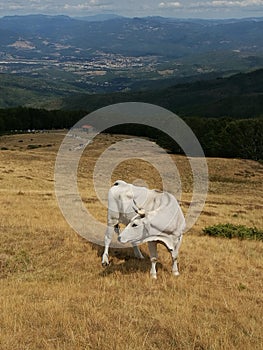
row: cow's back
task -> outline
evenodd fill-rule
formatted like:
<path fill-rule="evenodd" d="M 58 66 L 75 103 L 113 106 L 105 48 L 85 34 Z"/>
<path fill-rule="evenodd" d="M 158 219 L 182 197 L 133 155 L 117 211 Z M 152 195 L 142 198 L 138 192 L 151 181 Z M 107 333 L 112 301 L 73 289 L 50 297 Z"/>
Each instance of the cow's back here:
<path fill-rule="evenodd" d="M 155 190 L 150 190 L 145 187 L 136 186 L 128 183 L 122 180 L 117 180 L 111 188 L 110 188 L 108 196 L 108 225 L 113 226 L 120 222 L 126 225 L 129 223 L 136 214 L 135 209 L 135 204 L 137 208 L 143 208 L 147 213 L 158 211 L 158 216 L 156 216 L 159 225 L 164 228 L 171 230 L 175 227 L 177 227 L 180 222 L 180 227 L 184 227 L 184 217 L 180 207 L 175 197 L 171 193 Z"/>

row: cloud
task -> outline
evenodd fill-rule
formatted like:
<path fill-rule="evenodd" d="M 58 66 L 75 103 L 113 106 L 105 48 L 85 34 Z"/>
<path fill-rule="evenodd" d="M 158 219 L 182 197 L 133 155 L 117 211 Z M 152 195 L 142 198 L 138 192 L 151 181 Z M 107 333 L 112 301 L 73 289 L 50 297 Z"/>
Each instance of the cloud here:
<path fill-rule="evenodd" d="M 178 8 L 182 7 L 182 4 L 179 2 L 162 2 L 160 3 L 159 3 L 158 7 L 161 8 L 167 8 L 165 9 L 174 8 Z"/>
<path fill-rule="evenodd" d="M 2 12 L 19 13 L 55 13 L 76 12 L 98 10 L 102 10 L 107 8 L 111 5 L 108 0 L 88 0 L 84 1 L 80 0 L 71 0 L 73 1 L 65 0 L 25 0 L 3 1 L 0 0 L 0 9 Z"/>
<path fill-rule="evenodd" d="M 226 7 L 224 6 L 235 7 L 243 7 L 254 6 L 258 6 L 263 5 L 263 1 L 261 0 L 247 0 L 235 1 L 219 0 L 216 0 L 212 1 L 212 6 L 221 6 Z"/>
<path fill-rule="evenodd" d="M 189 4 L 189 8 L 205 7 L 208 8 L 226 8 L 237 7 L 241 8 L 248 7 L 253 7 L 262 6 L 263 4 L 263 0 L 215 0 L 211 1 L 195 2 Z"/>
<path fill-rule="evenodd" d="M 0 8 L 1 16 L 9 14 L 25 14 L 34 13 L 53 14 L 82 15 L 86 15 L 107 12 L 112 12 L 126 16 L 138 16 L 157 15 L 170 16 L 174 14 L 186 17 L 190 17 L 198 13 L 199 16 L 222 17 L 230 15 L 234 17 L 244 15 L 245 12 L 249 12 L 250 17 L 252 12 L 263 11 L 263 0 L 173 0 L 85 0 L 0 0 Z"/>
<path fill-rule="evenodd" d="M 72 1 L 70 4 L 66 3 L 63 7 L 64 10 L 71 11 L 91 10 L 94 9 L 105 9 L 109 7 L 110 5 L 111 4 L 102 0 L 91 0 L 89 1 L 83 2 L 75 4 L 72 4 Z"/>

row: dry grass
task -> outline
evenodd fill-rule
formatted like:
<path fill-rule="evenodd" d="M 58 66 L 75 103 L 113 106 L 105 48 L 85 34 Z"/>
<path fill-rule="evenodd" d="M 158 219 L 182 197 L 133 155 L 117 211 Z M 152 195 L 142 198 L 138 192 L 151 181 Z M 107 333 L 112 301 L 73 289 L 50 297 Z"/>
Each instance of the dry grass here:
<path fill-rule="evenodd" d="M 119 349 L 123 350 L 138 349 L 263 349 L 262 327 L 263 309 L 262 300 L 263 246 L 261 242 L 216 239 L 201 235 L 202 228 L 212 224 L 229 222 L 262 228 L 263 190 L 262 185 L 263 167 L 257 162 L 241 160 L 209 159 L 210 186 L 206 206 L 194 228 L 185 236 L 180 252 L 179 260 L 181 276 L 175 279 L 170 273 L 170 258 L 163 246 L 159 247 L 158 281 L 152 281 L 149 276 L 149 258 L 142 262 L 126 257 L 123 251 L 112 250 L 112 265 L 104 271 L 101 266 L 102 248 L 89 243 L 72 231 L 60 212 L 55 198 L 53 179 L 55 156 L 64 134 L 23 135 L 7 136 L 0 139 L 0 146 L 10 149 L 0 152 L 0 316 L 0 349 L 6 350 L 43 349 Z M 85 157 L 90 157 L 94 164 L 101 150 L 120 138 L 105 135 L 93 143 L 89 154 L 84 154 L 80 168 L 80 187 L 85 203 L 101 221 L 105 221 L 106 210 L 97 199 L 92 184 L 92 169 L 85 169 Z M 161 187 L 159 175 L 146 163 L 139 161 L 134 168 L 128 163 L 121 164 L 114 172 L 112 179 L 121 178 L 132 181 L 140 177 L 149 183 L 149 187 Z M 186 212 L 191 196 L 191 175 L 186 158 L 175 156 L 176 163 L 183 177 L 182 207 Z M 39 144 L 40 148 L 28 150 L 28 144 Z M 143 246 L 143 251 L 147 257 L 147 248 Z"/>

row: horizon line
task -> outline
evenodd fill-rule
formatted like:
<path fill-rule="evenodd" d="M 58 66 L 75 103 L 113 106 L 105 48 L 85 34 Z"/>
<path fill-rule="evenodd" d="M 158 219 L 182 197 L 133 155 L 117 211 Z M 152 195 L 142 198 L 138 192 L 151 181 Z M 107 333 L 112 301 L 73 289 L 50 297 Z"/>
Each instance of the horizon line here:
<path fill-rule="evenodd" d="M 133 19 L 140 18 L 142 19 L 147 18 L 159 18 L 177 20 L 202 20 L 206 21 L 213 20 L 218 21 L 231 20 L 235 20 L 258 19 L 263 19 L 263 16 L 253 16 L 237 17 L 233 16 L 221 18 L 211 17 L 198 17 L 184 16 L 180 17 L 172 16 L 152 15 L 132 16 L 120 15 L 116 13 L 101 13 L 86 15 L 77 14 L 77 15 L 70 14 L 56 13 L 58 14 L 38 13 L 28 13 L 26 14 L 8 14 L 0 16 L 0 18 L 11 17 L 20 17 L 35 16 L 58 17 L 67 17 L 76 19 L 81 18 L 86 18 L 109 16 L 116 16 L 116 20 L 118 17 L 121 18 Z"/>

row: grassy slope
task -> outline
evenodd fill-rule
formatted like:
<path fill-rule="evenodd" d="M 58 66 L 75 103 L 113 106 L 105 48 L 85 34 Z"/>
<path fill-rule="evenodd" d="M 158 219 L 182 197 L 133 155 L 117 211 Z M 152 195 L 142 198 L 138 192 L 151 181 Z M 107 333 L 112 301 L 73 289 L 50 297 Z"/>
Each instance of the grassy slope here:
<path fill-rule="evenodd" d="M 0 349 L 165 349 L 261 349 L 263 344 L 262 331 L 262 281 L 263 247 L 261 242 L 216 239 L 200 235 L 202 227 L 220 222 L 231 222 L 262 228 L 262 181 L 263 167 L 259 163 L 243 160 L 208 159 L 210 178 L 210 187 L 206 206 L 194 228 L 185 236 L 179 255 L 181 275 L 175 279 L 170 275 L 170 258 L 163 246 L 159 247 L 158 281 L 152 281 L 149 276 L 149 258 L 142 262 L 131 259 L 124 260 L 124 252 L 112 250 L 112 265 L 104 271 L 100 265 L 102 247 L 96 247 L 80 237 L 68 226 L 58 208 L 54 193 L 53 175 L 56 152 L 63 135 L 51 134 L 5 136 L 0 139 L 0 149 L 3 145 L 10 150 L 0 152 L 0 203 Z M 88 158 L 94 163 L 100 153 L 111 141 L 120 139 L 106 136 L 91 145 L 89 154 L 84 154 L 80 168 L 80 187 L 83 197 L 93 198 L 91 169 L 84 168 Z M 160 187 L 160 179 L 149 165 L 142 163 L 134 168 L 129 164 L 122 163 L 114 171 L 112 179 L 121 178 L 132 181 L 140 176 L 146 180 L 150 187 Z M 186 213 L 191 195 L 191 176 L 185 157 L 174 156 L 182 177 L 183 185 L 182 206 Z M 95 199 L 87 204 L 98 218 L 105 223 L 106 209 Z M 27 144 L 39 144 L 41 148 L 28 151 Z M 147 248 L 143 246 L 143 251 L 148 255 Z"/>
<path fill-rule="evenodd" d="M 50 69 L 46 71 L 42 70 L 37 77 L 33 77 L 11 74 L 0 74 L 0 90 L 2 91 L 0 99 L 0 104 L 1 108 L 7 108 L 17 106 L 22 106 L 51 109 L 56 109 L 61 107 L 61 99 L 70 94 L 81 93 L 82 89 L 77 87 L 74 82 L 75 76 L 69 73 L 66 73 L 57 69 Z"/>

